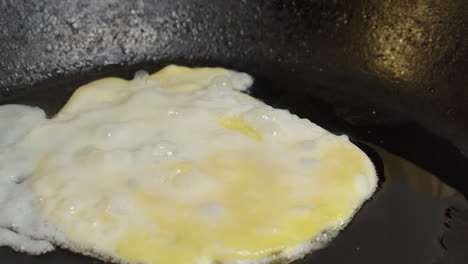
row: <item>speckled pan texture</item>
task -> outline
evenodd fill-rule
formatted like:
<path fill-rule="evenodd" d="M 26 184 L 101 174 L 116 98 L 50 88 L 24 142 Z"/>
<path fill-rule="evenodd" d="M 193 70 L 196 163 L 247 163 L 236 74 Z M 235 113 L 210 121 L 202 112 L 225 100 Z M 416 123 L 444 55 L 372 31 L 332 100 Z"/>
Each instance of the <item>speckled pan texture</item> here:
<path fill-rule="evenodd" d="M 0 0 L 0 104 L 16 103 L 39 106 L 51 117 L 61 108 L 76 88 L 91 81 L 110 76 L 130 78 L 140 69 L 154 72 L 169 64 L 192 66 L 219 66 L 248 73 L 256 80 L 249 94 L 277 108 L 287 109 L 302 118 L 306 118 L 335 134 L 345 134 L 369 156 L 377 167 L 380 185 L 374 197 L 361 210 L 347 228 L 327 247 L 306 258 L 298 263 L 464 263 L 468 257 L 468 222 L 466 199 L 468 184 L 465 176 L 468 170 L 468 15 L 468 2 L 464 0 L 445 1 L 323 0 L 264 1 L 258 0 L 231 1 L 183 0 L 135 1 L 112 0 L 94 1 L 24 1 Z M 92 259 L 60 251 L 37 257 L 17 253 L 7 248 L 0 248 L 0 257 L 14 263 L 98 263 Z"/>

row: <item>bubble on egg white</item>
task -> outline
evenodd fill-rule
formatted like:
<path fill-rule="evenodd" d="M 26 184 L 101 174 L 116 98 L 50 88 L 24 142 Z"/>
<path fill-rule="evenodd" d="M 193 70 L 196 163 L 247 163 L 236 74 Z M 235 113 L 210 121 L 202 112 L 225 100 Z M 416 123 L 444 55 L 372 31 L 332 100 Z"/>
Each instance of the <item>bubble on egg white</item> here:
<path fill-rule="evenodd" d="M 181 109 L 179 107 L 175 106 L 172 106 L 168 108 L 167 113 L 170 117 L 177 117 L 180 113 Z"/>
<path fill-rule="evenodd" d="M 156 78 L 152 78 L 147 71 L 143 70 L 137 70 L 139 71 L 135 72 L 134 78 L 132 82 L 130 83 L 130 87 L 134 89 L 135 90 L 140 90 L 146 88 L 150 88 L 154 90 L 161 91 L 162 91 L 159 82 Z"/>
<path fill-rule="evenodd" d="M 329 240 L 328 239 L 328 234 L 326 233 L 322 233 L 324 234 L 321 234 L 314 239 L 318 242 Z"/>
<path fill-rule="evenodd" d="M 136 73 L 135 71 L 134 80 L 140 80 L 145 79 L 149 77 L 149 73 L 147 71 L 143 70 L 138 70 Z"/>
<path fill-rule="evenodd" d="M 111 130 L 107 130 L 106 132 L 105 130 L 105 136 L 108 138 L 112 136 L 112 131 Z"/>
<path fill-rule="evenodd" d="M 220 75 L 216 76 L 211 80 L 207 90 L 201 91 L 205 93 L 204 95 L 204 99 L 207 103 L 212 102 L 213 99 L 222 99 L 220 98 L 228 99 L 232 93 L 232 80 L 228 77 L 224 75 Z"/>
<path fill-rule="evenodd" d="M 71 214 L 75 214 L 76 212 L 76 206 L 72 205 L 69 207 L 68 207 L 70 215 Z"/>
<path fill-rule="evenodd" d="M 177 149 L 176 144 L 172 142 L 167 140 L 162 140 L 164 141 L 160 141 L 153 146 L 151 154 L 155 156 L 172 157 L 174 157 L 176 154 Z"/>
<path fill-rule="evenodd" d="M 176 158 L 177 154 L 177 146 L 174 142 L 167 140 L 162 140 L 155 143 L 145 145 L 140 147 L 133 151 L 134 160 L 145 163 L 146 162 L 154 163 L 158 163 L 167 159 L 172 159 Z"/>
<path fill-rule="evenodd" d="M 11 174 L 7 176 L 9 179 L 11 183 L 19 184 L 23 182 L 28 176 L 28 175 L 15 174 Z"/>
<path fill-rule="evenodd" d="M 277 119 L 272 115 L 271 111 L 268 110 L 263 107 L 258 107 L 251 109 L 241 115 L 247 120 L 252 121 L 274 121 Z"/>
<path fill-rule="evenodd" d="M 341 217 L 332 222 L 331 221 L 331 225 L 336 226 L 337 230 L 338 229 L 344 226 L 346 222 L 345 221 L 342 217 L 341 215 Z"/>
<path fill-rule="evenodd" d="M 275 137 L 279 135 L 281 131 L 280 125 L 276 122 L 276 118 L 271 114 L 271 111 L 258 107 L 260 108 L 254 108 L 247 111 L 241 114 L 241 117 L 254 127 L 254 128 L 264 136 L 271 136 Z"/>
<path fill-rule="evenodd" d="M 93 131 L 94 136 L 99 140 L 108 140 L 115 136 L 116 135 L 118 130 L 119 130 L 119 125 L 113 124 L 105 124 L 101 125 L 98 125 Z"/>
<path fill-rule="evenodd" d="M 229 78 L 231 79 L 233 84 L 232 87 L 234 90 L 243 91 L 247 90 L 248 88 L 252 86 L 253 82 L 253 78 L 249 75 L 245 73 L 237 72 L 230 72 L 232 73 L 228 74 Z"/>
<path fill-rule="evenodd" d="M 93 228 L 93 229 L 102 228 L 103 222 L 93 215 L 89 215 L 83 214 L 85 215 L 80 215 L 80 222 L 83 226 L 87 226 Z"/>
<path fill-rule="evenodd" d="M 279 135 L 280 128 L 279 125 L 275 124 L 267 124 L 269 125 L 264 125 L 264 126 L 260 128 L 263 132 L 265 134 L 275 137 Z"/>
<path fill-rule="evenodd" d="M 212 89 L 216 90 L 219 89 L 224 89 L 224 90 L 232 88 L 233 84 L 232 80 L 228 77 L 224 75 L 220 75 L 216 76 L 210 81 L 209 88 Z"/>

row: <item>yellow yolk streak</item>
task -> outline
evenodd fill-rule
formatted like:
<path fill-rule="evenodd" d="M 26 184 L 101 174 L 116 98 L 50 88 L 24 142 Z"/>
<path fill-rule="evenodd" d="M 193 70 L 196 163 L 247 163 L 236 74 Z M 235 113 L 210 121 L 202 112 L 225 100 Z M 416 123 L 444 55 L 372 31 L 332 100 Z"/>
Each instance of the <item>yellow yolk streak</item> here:
<path fill-rule="evenodd" d="M 246 121 L 238 117 L 225 117 L 219 121 L 221 126 L 222 126 L 228 129 L 233 130 L 240 133 L 241 134 L 246 136 L 251 137 L 260 142 L 264 141 L 263 140 L 261 135 Z"/>
<path fill-rule="evenodd" d="M 212 259 L 221 261 L 257 259 L 288 248 L 317 235 L 325 229 L 339 228 L 340 220 L 350 218 L 356 209 L 349 206 L 359 199 L 353 188 L 354 175 L 372 173 L 359 150 L 349 144 L 343 143 L 323 150 L 315 157 L 323 162 L 312 174 L 320 174 L 324 188 L 335 188 L 336 192 L 328 190 L 313 194 L 307 199 L 299 203 L 288 199 L 288 194 L 293 191 L 283 186 L 284 181 L 268 181 L 273 173 L 286 180 L 287 176 L 281 174 L 289 172 L 281 166 L 274 166 L 275 160 L 264 160 L 268 167 L 254 161 L 249 161 L 249 153 L 218 153 L 194 166 L 217 179 L 221 189 L 219 195 L 212 198 L 226 207 L 226 214 L 218 219 L 205 219 L 198 214 L 197 204 L 171 203 L 172 207 L 163 209 L 152 207 L 160 200 L 165 198 L 157 195 L 138 195 L 134 198 L 140 206 L 141 213 L 153 220 L 159 226 L 158 230 L 173 232 L 173 236 L 165 242 L 155 238 L 161 237 L 160 231 L 153 232 L 130 227 L 127 233 L 116 245 L 118 254 L 128 260 L 143 260 L 149 263 L 192 263 L 204 259 Z M 218 156 L 230 161 L 229 165 L 223 167 L 219 162 Z M 316 206 L 312 208 L 300 207 L 308 204 Z M 303 186 L 306 190 L 315 186 Z M 326 196 L 327 191 L 332 194 Z"/>

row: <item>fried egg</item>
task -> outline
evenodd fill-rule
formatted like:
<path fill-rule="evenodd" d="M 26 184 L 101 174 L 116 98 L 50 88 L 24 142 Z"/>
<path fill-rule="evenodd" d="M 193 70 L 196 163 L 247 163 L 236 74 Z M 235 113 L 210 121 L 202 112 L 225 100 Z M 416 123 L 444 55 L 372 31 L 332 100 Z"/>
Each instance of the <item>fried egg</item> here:
<path fill-rule="evenodd" d="M 47 119 L 42 109 L 18 105 L 0 106 L 0 244 L 33 254 L 48 252 L 58 246 L 103 259 L 121 263 L 176 264 L 205 263 L 270 263 L 279 259 L 289 262 L 323 246 L 343 228 L 375 190 L 377 182 L 376 172 L 370 159 L 344 135 L 338 136 L 285 110 L 276 109 L 242 92 L 252 85 L 253 79 L 247 74 L 220 68 L 191 68 L 171 65 L 152 75 L 140 70 L 131 81 L 118 78 L 105 78 L 80 87 L 56 116 Z"/>

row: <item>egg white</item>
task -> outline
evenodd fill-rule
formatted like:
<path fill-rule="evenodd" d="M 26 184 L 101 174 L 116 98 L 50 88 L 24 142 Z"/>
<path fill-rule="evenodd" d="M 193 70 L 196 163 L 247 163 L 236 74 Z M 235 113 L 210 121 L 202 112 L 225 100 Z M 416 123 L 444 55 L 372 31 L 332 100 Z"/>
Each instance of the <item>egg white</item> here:
<path fill-rule="evenodd" d="M 291 261 L 324 244 L 347 224 L 366 199 L 375 191 L 377 182 L 376 172 L 369 158 L 344 136 L 336 136 L 305 119 L 301 119 L 285 110 L 275 109 L 241 92 L 251 86 L 253 80 L 249 75 L 220 68 L 190 68 L 171 65 L 152 75 L 139 71 L 132 82 L 117 78 L 102 79 L 80 87 L 55 117 L 46 119 L 42 110 L 23 106 L 1 106 L 0 159 L 0 203 L 4 209 L 0 212 L 0 245 L 8 245 L 20 250 L 35 254 L 52 250 L 54 244 L 98 257 L 131 263 L 208 263 L 218 262 L 267 263 L 281 258 Z"/>

